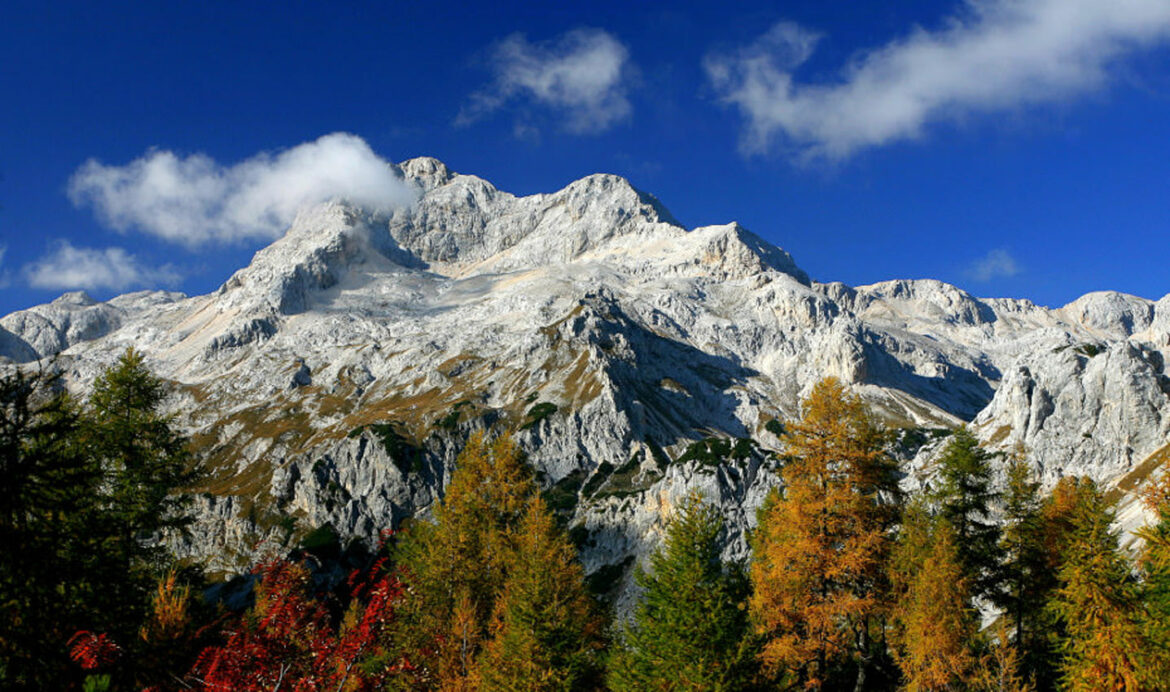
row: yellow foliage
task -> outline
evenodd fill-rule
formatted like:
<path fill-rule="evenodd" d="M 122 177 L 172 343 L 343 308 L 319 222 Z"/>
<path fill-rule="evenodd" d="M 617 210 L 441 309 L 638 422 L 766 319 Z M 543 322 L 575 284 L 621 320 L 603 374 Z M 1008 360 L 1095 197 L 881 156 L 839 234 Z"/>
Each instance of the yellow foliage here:
<path fill-rule="evenodd" d="M 150 616 L 140 630 L 140 637 L 145 641 L 177 637 L 184 631 L 190 621 L 189 612 L 190 596 L 189 587 L 178 585 L 176 572 L 172 569 L 158 583 L 152 599 L 152 607 Z"/>
<path fill-rule="evenodd" d="M 784 493 L 773 492 L 761 511 L 750 574 L 754 589 L 749 605 L 755 628 L 764 641 L 761 657 L 765 667 L 773 676 L 794 675 L 808 687 L 822 686 L 830 665 L 862 655 L 871 619 L 887 609 L 886 597 L 880 587 L 890 544 L 889 528 L 892 510 L 879 501 L 877 491 L 887 487 L 889 465 L 881 451 L 878 430 L 872 425 L 860 400 L 848 394 L 841 383 L 831 378 L 818 383 L 805 403 L 805 416 L 785 434 L 788 460 L 783 469 Z"/>
<path fill-rule="evenodd" d="M 926 518 L 931 525 L 927 530 L 925 551 L 918 564 L 906 565 L 911 570 L 904 576 L 905 590 L 894 609 L 894 655 L 905 676 L 905 688 L 911 692 L 951 689 L 956 683 L 967 678 L 975 662 L 969 647 L 976 634 L 975 617 L 969 602 L 970 586 L 960 563 L 954 530 L 944 520 Z"/>

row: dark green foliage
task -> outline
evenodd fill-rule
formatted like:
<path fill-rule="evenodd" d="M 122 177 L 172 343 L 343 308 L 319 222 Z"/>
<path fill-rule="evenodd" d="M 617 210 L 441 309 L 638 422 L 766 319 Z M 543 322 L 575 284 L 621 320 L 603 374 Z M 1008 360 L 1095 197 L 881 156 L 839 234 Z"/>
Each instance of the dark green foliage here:
<path fill-rule="evenodd" d="M 526 415 L 526 421 L 521 427 L 521 429 L 528 429 L 534 427 L 557 411 L 558 409 L 556 405 L 548 402 L 542 402 L 536 404 L 529 409 Z"/>
<path fill-rule="evenodd" d="M 599 597 L 607 598 L 613 595 L 615 590 L 634 561 L 634 557 L 630 556 L 618 563 L 604 565 L 586 577 L 586 584 L 592 594 Z"/>
<path fill-rule="evenodd" d="M 764 429 L 777 437 L 782 437 L 785 433 L 785 427 L 782 422 L 777 419 L 771 419 L 764 424 Z"/>
<path fill-rule="evenodd" d="M 555 515 L 562 516 L 571 514 L 578 502 L 578 492 L 581 488 L 585 479 L 585 471 L 578 469 L 563 478 L 543 493 L 549 509 Z"/>
<path fill-rule="evenodd" d="M 184 530 L 189 522 L 183 489 L 200 477 L 183 438 L 171 429 L 170 420 L 158 413 L 166 388 L 145 368 L 141 355 L 129 349 L 115 366 L 98 377 L 87 409 L 78 409 L 60 392 L 56 376 L 12 374 L 0 381 L 0 540 L 6 548 L 0 567 L 0 654 L 0 686 L 7 688 L 60 689 L 79 671 L 66 659 L 66 643 L 77 630 L 102 632 L 128 651 L 138 644 L 138 628 L 149 607 L 149 592 L 170 560 L 158 539 Z M 114 677 L 134 675 L 132 665 Z"/>
<path fill-rule="evenodd" d="M 58 393 L 58 377 L 44 374 L 27 376 L 18 372 L 0 379 L 0 545 L 5 546 L 0 552 L 0 687 L 16 689 L 50 689 L 63 686 L 70 670 L 65 657 L 65 642 L 81 624 L 94 617 L 92 598 L 96 589 L 88 574 L 100 542 L 92 539 L 87 524 L 95 516 L 100 468 L 79 442 L 82 421 L 78 410 L 66 396 Z"/>
<path fill-rule="evenodd" d="M 391 422 L 369 424 L 352 429 L 346 436 L 351 439 L 359 437 L 366 430 L 372 433 L 381 443 L 385 451 L 402 474 L 420 473 L 423 469 L 425 455 L 422 449 L 412 443 L 407 436 L 399 430 L 399 425 L 395 422 Z"/>
<path fill-rule="evenodd" d="M 1077 353 L 1091 358 L 1101 353 L 1103 350 L 1099 345 L 1091 343 L 1087 343 L 1076 346 L 1074 349 Z"/>
<path fill-rule="evenodd" d="M 1003 612 L 1020 656 L 1021 671 L 1028 680 L 1045 679 L 1053 656 L 1046 634 L 1045 605 L 1055 582 L 1045 556 L 1039 484 L 1033 480 L 1030 467 L 1023 459 L 1015 459 L 1008 465 L 1007 486 L 1004 498 L 1002 535 L 1000 540 L 1001 560 L 999 589 L 993 594 L 993 601 Z"/>
<path fill-rule="evenodd" d="M 720 560 L 718 539 L 723 521 L 712 507 L 704 505 L 699 495 L 690 496 L 669 525 L 664 546 L 651 556 L 650 572 L 637 571 L 635 578 L 643 593 L 632 624 L 621 633 L 619 649 L 613 653 L 608 681 L 613 690 L 743 690 L 752 675 L 752 653 L 747 643 L 747 580 L 741 568 L 724 566 Z"/>
<path fill-rule="evenodd" d="M 570 541 L 579 551 L 590 543 L 590 532 L 584 524 L 578 524 L 570 529 L 568 533 L 568 537 Z"/>
<path fill-rule="evenodd" d="M 755 449 L 755 443 L 747 438 L 732 439 L 726 438 L 708 437 L 689 445 L 682 455 L 675 462 L 682 463 L 693 460 L 711 466 L 719 466 L 730 460 L 740 461 L 749 457 Z"/>
<path fill-rule="evenodd" d="M 946 428 L 931 428 L 914 427 L 910 428 L 900 428 L 893 431 L 893 439 L 895 443 L 908 453 L 913 454 L 927 443 L 953 435 L 953 430 Z"/>
<path fill-rule="evenodd" d="M 1083 343 L 1071 347 L 1077 354 L 1091 358 L 1105 351 L 1100 345 L 1092 343 Z M 1071 348 L 1067 345 L 1057 347 L 1052 352 L 1059 353 Z"/>
<path fill-rule="evenodd" d="M 110 572 L 100 576 L 106 597 L 121 607 L 116 620 L 100 628 L 122 643 L 133 639 L 135 624 L 140 621 L 148 604 L 148 593 L 169 564 L 169 557 L 159 538 L 184 532 L 192 520 L 188 513 L 189 495 L 182 493 L 201 477 L 200 470 L 189 453 L 187 439 L 171 428 L 171 419 L 159 412 L 167 391 L 164 383 L 145 367 L 143 355 L 129 348 L 116 364 L 95 380 L 83 436 L 89 452 L 95 455 L 104 472 L 104 494 L 99 515 L 93 519 L 91 529 L 106 537 L 102 550 L 108 558 L 101 566 Z"/>
<path fill-rule="evenodd" d="M 990 508 L 999 495 L 991 487 L 992 470 L 989 462 L 991 455 L 984 450 L 970 431 L 963 427 L 957 430 L 949 440 L 937 462 L 938 484 L 932 494 L 939 513 L 955 529 L 960 559 L 965 573 L 972 581 L 975 595 L 989 596 L 997 589 L 999 556 L 999 529 L 991 515 Z"/>
<path fill-rule="evenodd" d="M 332 524 L 327 523 L 314 529 L 301 540 L 300 549 L 319 556 L 335 557 L 340 555 L 341 549 L 340 538 Z"/>
<path fill-rule="evenodd" d="M 281 545 L 286 545 L 295 532 L 297 524 L 297 519 L 292 516 L 283 514 L 278 516 L 276 522 L 282 533 Z"/>
<path fill-rule="evenodd" d="M 593 496 L 614 471 L 613 465 L 603 461 L 594 472 L 581 490 L 582 496 L 587 497 Z"/>
<path fill-rule="evenodd" d="M 610 464 L 603 462 L 583 489 L 583 496 L 598 499 L 609 497 L 625 497 L 643 491 L 655 480 L 659 477 L 659 473 L 655 468 L 643 473 L 642 467 L 645 456 L 643 449 L 633 454 L 629 460 L 616 470 Z"/>
<path fill-rule="evenodd" d="M 450 411 L 436 422 L 436 427 L 450 431 L 456 429 L 462 410 L 469 402 L 465 400 L 461 400 L 453 405 Z"/>

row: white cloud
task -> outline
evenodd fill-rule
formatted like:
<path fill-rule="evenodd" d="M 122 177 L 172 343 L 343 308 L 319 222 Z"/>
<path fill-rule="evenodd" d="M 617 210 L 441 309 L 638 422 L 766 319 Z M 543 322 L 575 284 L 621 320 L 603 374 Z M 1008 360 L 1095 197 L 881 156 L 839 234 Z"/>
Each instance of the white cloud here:
<path fill-rule="evenodd" d="M 839 159 L 865 148 L 919 136 L 928 124 L 977 112 L 996 112 L 1025 105 L 1061 101 L 1106 85 L 1113 64 L 1127 53 L 1170 39 L 1170 3 L 1166 0 L 967 0 L 961 13 L 937 31 L 918 29 L 879 48 L 855 56 L 836 80 L 819 83 L 797 83 L 792 72 L 809 58 L 820 36 L 789 23 L 779 24 L 751 45 L 734 53 L 708 55 L 705 64 L 708 76 L 722 100 L 738 107 L 747 121 L 742 143 L 746 152 L 758 152 L 772 148 L 779 133 L 801 156 Z"/>
<path fill-rule="evenodd" d="M 23 272 L 30 286 L 45 289 L 104 289 L 123 290 L 132 286 L 153 286 L 177 283 L 181 278 L 171 265 L 156 267 L 145 267 L 138 259 L 121 248 L 92 249 L 75 247 L 66 240 L 57 242 L 46 256 L 25 266 Z"/>
<path fill-rule="evenodd" d="M 91 206 L 104 223 L 122 232 L 132 228 L 192 247 L 208 243 L 280 237 L 301 207 L 339 197 L 372 210 L 385 210 L 412 203 L 416 193 L 399 177 L 389 163 L 376 155 L 361 137 L 344 133 L 334 133 L 275 154 L 262 153 L 227 167 L 200 153 L 184 157 L 167 150 L 154 150 L 124 166 L 110 166 L 91 159 L 77 170 L 69 183 L 69 195 L 76 206 Z"/>
<path fill-rule="evenodd" d="M 626 95 L 630 67 L 628 49 L 612 35 L 600 29 L 577 29 L 563 35 L 554 41 L 534 44 L 518 33 L 498 43 L 490 52 L 489 60 L 495 79 L 488 87 L 474 94 L 457 119 L 457 124 L 468 124 L 500 108 L 513 99 L 525 99 L 553 110 L 564 117 L 564 128 L 573 133 L 594 133 L 606 130 L 629 116 L 631 107 Z M 522 129 L 528 133 L 532 126 L 525 124 Z"/>
<path fill-rule="evenodd" d="M 996 249 L 991 251 L 986 255 L 972 263 L 967 269 L 966 274 L 978 282 L 986 282 L 998 278 L 1005 278 L 1014 276 L 1020 273 L 1021 269 L 1017 261 L 1006 249 Z"/>

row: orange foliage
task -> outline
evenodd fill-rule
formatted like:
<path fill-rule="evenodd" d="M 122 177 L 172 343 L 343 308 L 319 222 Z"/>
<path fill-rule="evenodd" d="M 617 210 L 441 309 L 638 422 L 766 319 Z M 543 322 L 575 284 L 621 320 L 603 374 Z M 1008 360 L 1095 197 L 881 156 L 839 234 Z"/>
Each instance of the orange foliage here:
<path fill-rule="evenodd" d="M 878 431 L 871 423 L 860 400 L 848 394 L 841 383 L 830 377 L 817 385 L 805 403 L 805 415 L 785 436 L 789 458 L 783 469 L 784 493 L 774 492 L 761 510 L 759 529 L 755 537 L 751 577 L 754 589 L 749 605 L 757 632 L 764 638 L 761 660 L 772 675 L 793 674 L 808 687 L 823 686 L 830 665 L 865 656 L 871 619 L 888 608 L 883 577 L 889 548 L 892 508 L 879 500 L 877 491 L 890 488 L 890 465 L 881 451 Z"/>
<path fill-rule="evenodd" d="M 896 629 L 894 655 L 905 676 L 905 688 L 911 692 L 948 689 L 967 677 L 975 662 L 969 647 L 976 634 L 975 616 L 969 602 L 970 583 L 961 566 L 954 529 L 943 519 L 923 518 L 931 525 L 925 527 L 925 544 L 921 560 L 906 573 L 906 588 L 894 610 Z"/>

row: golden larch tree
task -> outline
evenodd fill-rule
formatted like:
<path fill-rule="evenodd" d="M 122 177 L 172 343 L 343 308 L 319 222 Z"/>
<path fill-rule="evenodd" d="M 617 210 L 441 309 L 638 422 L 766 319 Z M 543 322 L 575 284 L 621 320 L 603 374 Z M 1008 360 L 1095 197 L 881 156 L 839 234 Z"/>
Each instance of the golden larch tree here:
<path fill-rule="evenodd" d="M 524 690 L 534 692 L 566 692 L 582 689 L 597 677 L 603 623 L 585 586 L 583 569 L 577 560 L 575 549 L 560 528 L 541 497 L 537 495 L 530 499 L 523 519 L 512 534 L 513 544 L 506 562 L 507 574 L 492 622 L 491 638 L 477 664 L 477 675 L 481 690 Z"/>
<path fill-rule="evenodd" d="M 433 523 L 417 522 L 407 530 L 397 556 L 403 569 L 403 578 L 412 596 L 401 623 L 400 637 L 406 654 L 422 668 L 419 686 L 451 690 L 470 689 L 475 661 L 487 637 L 495 605 L 504 584 L 511 543 L 509 529 L 520 522 L 537 490 L 521 450 L 509 436 L 503 436 L 490 443 L 480 434 L 473 435 L 461 453 L 442 502 L 435 510 Z"/>
<path fill-rule="evenodd" d="M 921 507 L 912 507 L 906 512 L 901 538 L 895 554 L 892 580 L 897 598 L 892 611 L 894 625 L 891 632 L 894 657 L 903 673 L 905 689 L 913 692 L 951 689 L 970 676 L 977 662 L 971 648 L 978 630 L 976 616 L 971 603 L 971 578 L 965 571 L 957 544 L 956 532 L 945 518 L 932 516 Z"/>
<path fill-rule="evenodd" d="M 1111 526 L 1115 514 L 1101 492 L 1089 481 L 1083 482 L 1078 502 L 1071 513 L 1071 530 L 1059 573 L 1060 584 L 1051 607 L 1063 627 L 1061 668 L 1063 687 L 1075 692 L 1158 689 L 1161 683 L 1150 678 L 1155 668 L 1149 665 L 1152 649 L 1141 623 L 1143 605 L 1129 565 L 1119 549 L 1117 536 Z"/>
<path fill-rule="evenodd" d="M 870 419 L 863 404 L 837 380 L 830 377 L 817 384 L 804 404 L 804 416 L 785 434 L 786 459 L 782 472 L 783 492 L 773 491 L 760 511 L 750 575 L 754 591 L 749 604 L 755 629 L 763 640 L 761 663 L 775 677 L 789 677 L 811 689 L 829 685 L 831 671 L 856 666 L 858 679 L 864 677 L 874 651 L 872 636 L 878 617 L 887 611 L 886 564 L 891 544 L 891 526 L 897 510 L 889 500 L 896 495 L 891 463 L 882 450 L 882 434 Z"/>

